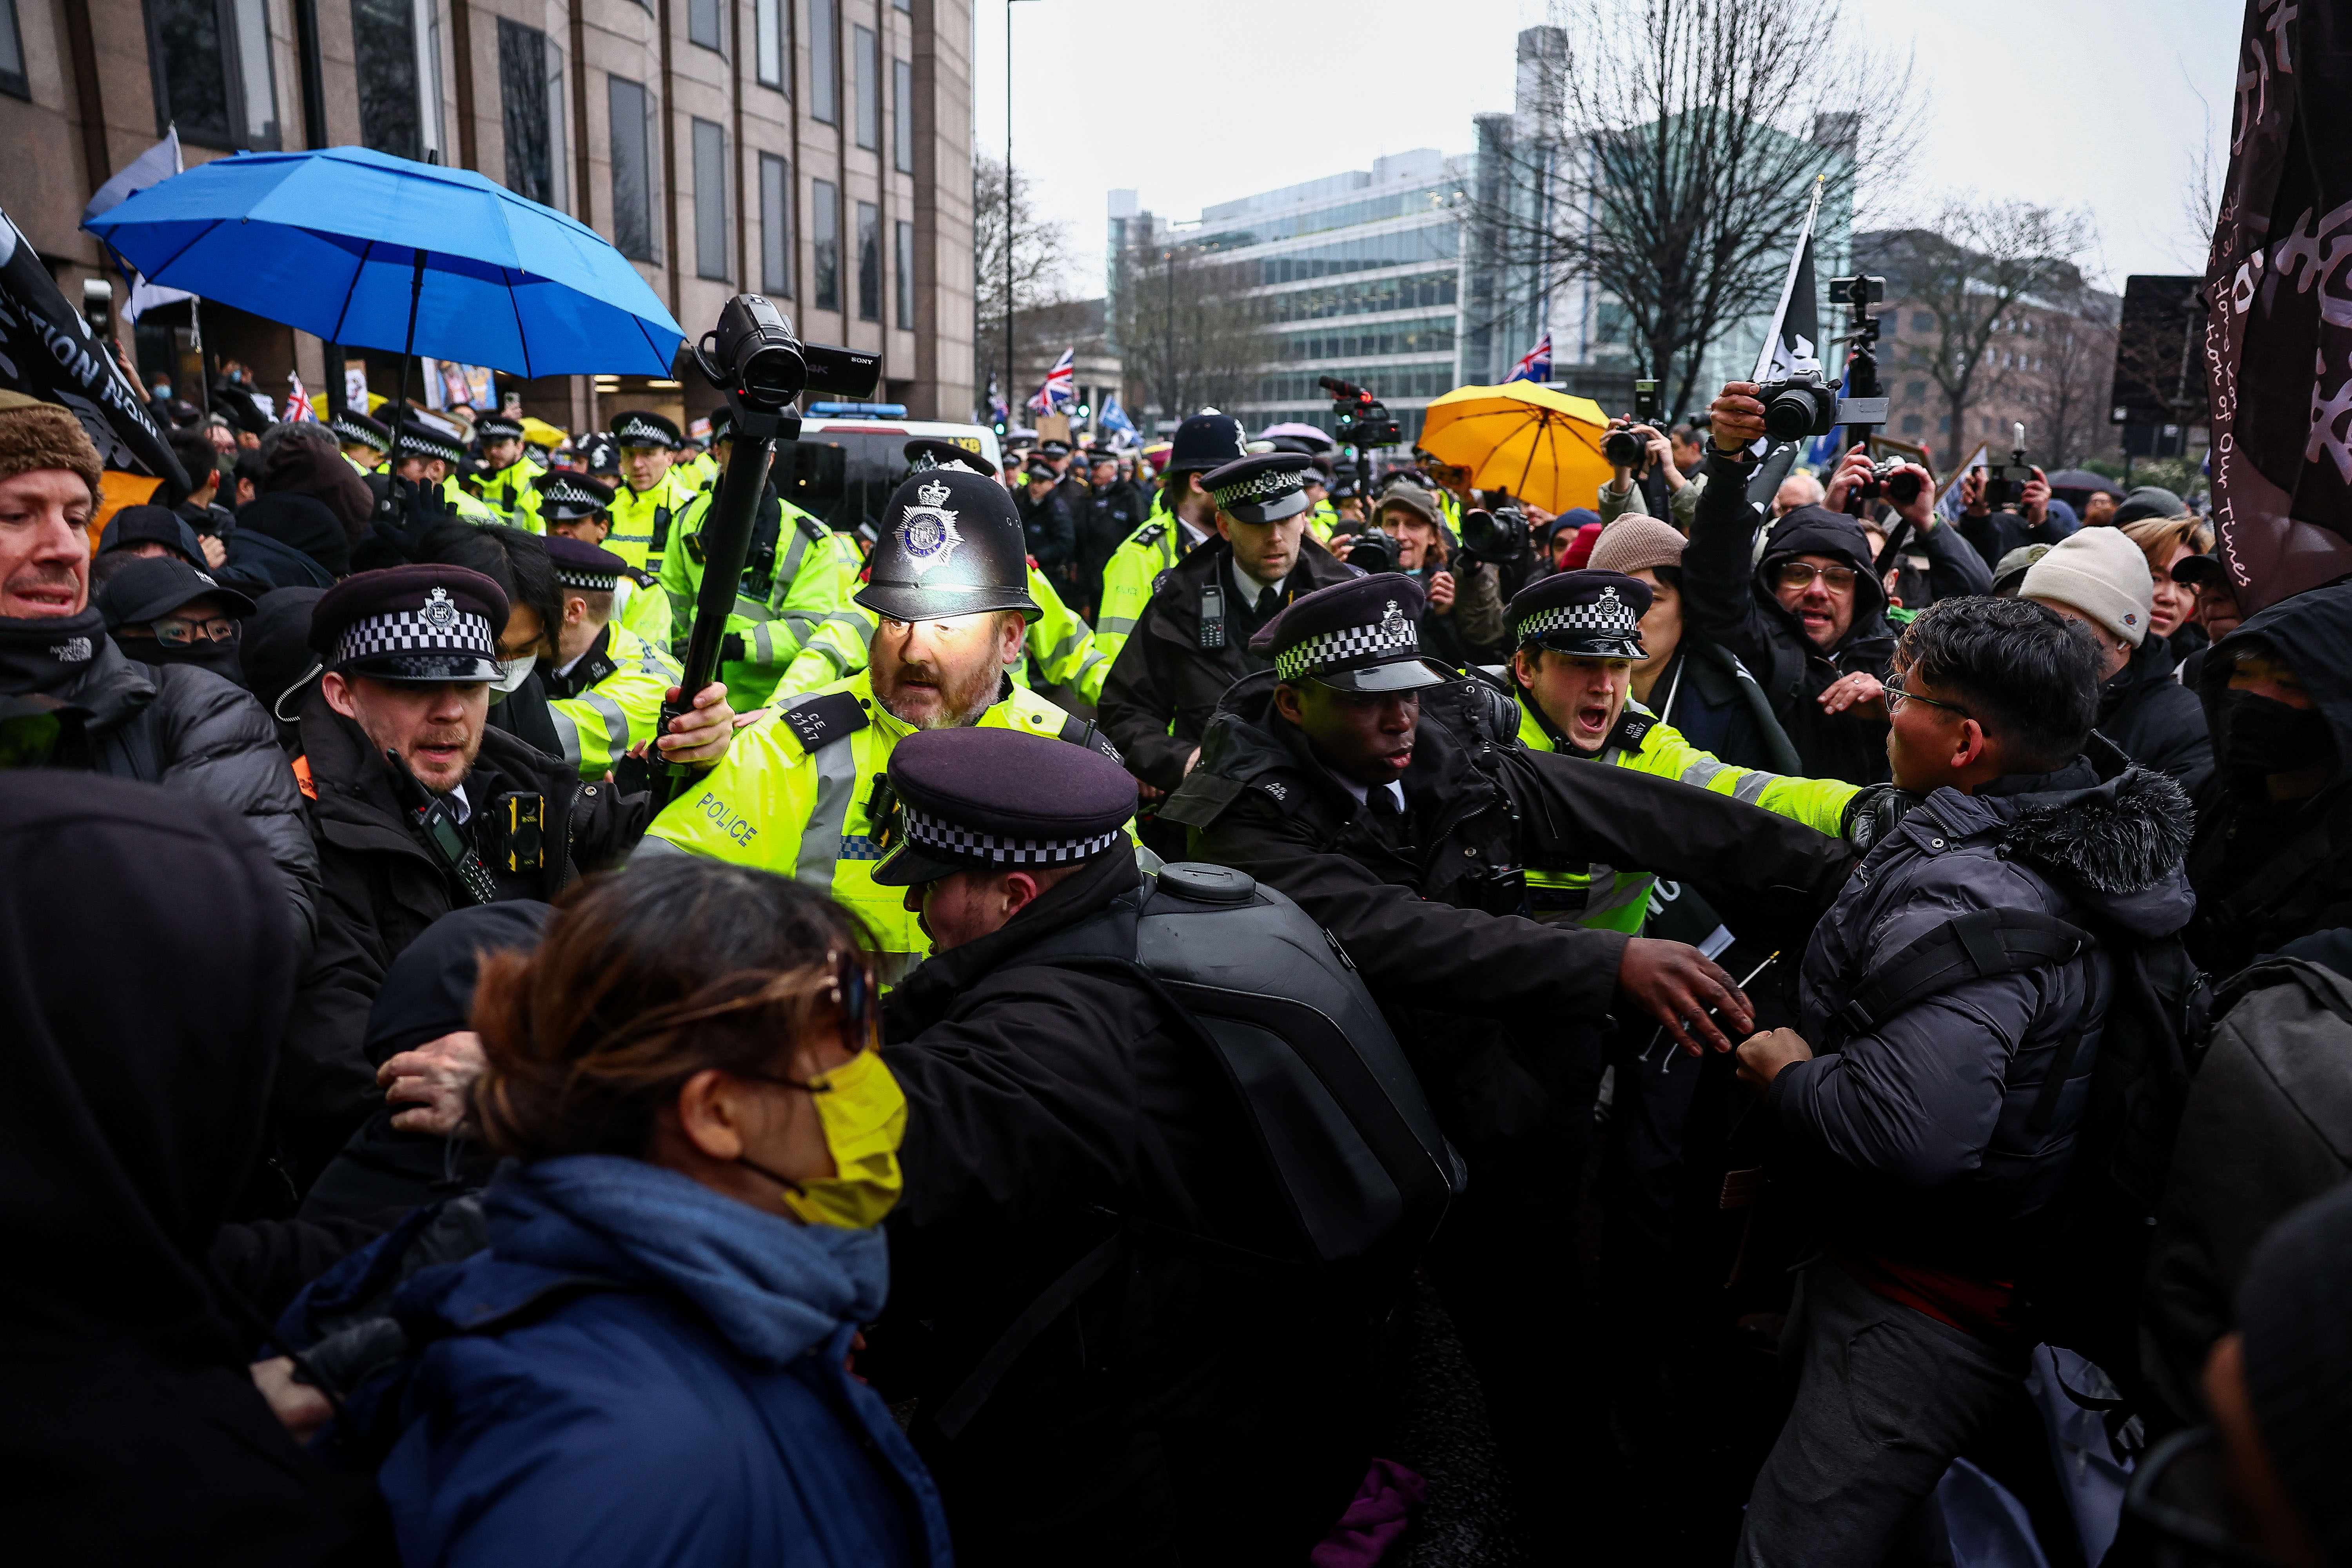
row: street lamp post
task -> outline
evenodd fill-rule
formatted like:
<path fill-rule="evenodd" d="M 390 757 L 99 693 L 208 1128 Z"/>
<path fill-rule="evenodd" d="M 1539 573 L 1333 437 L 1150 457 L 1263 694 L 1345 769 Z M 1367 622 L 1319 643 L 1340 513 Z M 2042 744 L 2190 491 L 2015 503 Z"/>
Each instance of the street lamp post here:
<path fill-rule="evenodd" d="M 1007 92 L 1006 119 L 1005 200 L 1006 218 L 1005 254 L 1006 301 L 1005 340 L 1007 357 L 1005 373 L 1007 434 L 1016 422 L 1010 400 L 1017 384 L 1014 367 L 1014 177 L 1013 153 L 1013 7 L 1024 0 L 1006 0 L 1006 81 Z"/>

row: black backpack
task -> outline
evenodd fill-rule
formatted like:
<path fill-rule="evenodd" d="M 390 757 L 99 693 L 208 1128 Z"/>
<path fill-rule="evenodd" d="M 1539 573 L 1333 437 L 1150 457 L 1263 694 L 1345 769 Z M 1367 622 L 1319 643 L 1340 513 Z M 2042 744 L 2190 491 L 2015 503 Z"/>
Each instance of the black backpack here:
<path fill-rule="evenodd" d="M 2038 911 L 2002 908 L 1958 916 L 1929 931 L 1888 959 L 1835 1016 L 1852 1033 L 1874 1026 L 1916 1003 L 1973 978 L 2070 962 L 2090 946 L 2103 945 L 2112 960 L 2115 984 L 2074 1154 L 2059 1198 L 2042 1217 L 2043 1266 L 2029 1288 L 2029 1309 L 2039 1337 L 2081 1352 L 2129 1389 L 2137 1377 L 2137 1300 L 2146 1271 L 2147 1247 L 2188 1095 L 2210 1037 L 2211 990 L 2178 935 L 2152 942 L 2069 923 Z M 2044 1131 L 2053 1119 L 2081 1038 L 2077 1030 L 2063 1037 L 2042 1090 L 2029 1112 L 2028 1128 Z"/>
<path fill-rule="evenodd" d="M 1112 951 L 1119 923 L 1096 921 L 1056 934 L 1011 959 L 1010 967 L 1043 965 L 1118 974 L 1145 985 L 1218 1063 L 1235 1091 L 1296 1226 L 1297 1256 L 1277 1258 L 1133 1216 L 1108 1215 L 1118 1227 L 1029 1305 L 935 1414 L 937 1427 L 951 1440 L 967 1426 L 1021 1353 L 1134 1245 L 1176 1254 L 1207 1266 L 1276 1283 L 1403 1278 L 1467 1182 L 1466 1166 L 1446 1140 L 1393 1033 L 1339 942 L 1287 898 L 1239 871 L 1200 862 L 1168 863 L 1138 893 L 1132 950 Z"/>

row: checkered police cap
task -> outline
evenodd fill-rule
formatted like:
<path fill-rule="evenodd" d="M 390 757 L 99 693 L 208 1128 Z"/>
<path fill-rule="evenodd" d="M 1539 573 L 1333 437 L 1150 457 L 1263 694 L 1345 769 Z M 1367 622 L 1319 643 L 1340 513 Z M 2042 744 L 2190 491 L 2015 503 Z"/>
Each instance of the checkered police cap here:
<path fill-rule="evenodd" d="M 1119 826 L 1087 837 L 1013 837 L 962 826 L 908 804 L 904 809 L 904 823 L 908 842 L 928 854 L 949 858 L 1010 867 L 1064 865 L 1084 860 L 1110 848 L 1124 834 Z"/>
<path fill-rule="evenodd" d="M 428 592 L 425 605 L 414 609 L 392 610 L 356 618 L 343 628 L 337 646 L 334 662 L 339 666 L 386 655 L 466 654 L 495 658 L 495 636 L 487 616 L 456 607 L 446 588 L 436 586 Z"/>
<path fill-rule="evenodd" d="M 409 564 L 352 574 L 322 595 L 312 609 L 307 644 L 330 668 L 398 680 L 477 680 L 495 673 L 496 635 L 507 618 L 509 605 L 497 582 L 464 568 L 432 564 Z"/>
<path fill-rule="evenodd" d="M 1219 510 L 1244 522 L 1269 523 L 1296 515 L 1308 508 L 1303 490 L 1312 460 L 1301 454 L 1273 452 L 1249 456 L 1222 466 L 1202 477 L 1201 484 L 1212 492 Z"/>
<path fill-rule="evenodd" d="M 541 492 L 543 506 L 553 510 L 561 520 L 592 517 L 609 510 L 612 499 L 608 488 L 583 476 L 558 470 L 540 476 L 535 482 Z"/>
<path fill-rule="evenodd" d="M 677 451 L 682 445 L 682 438 L 676 426 L 664 416 L 640 410 L 624 413 L 615 419 L 612 432 L 618 444 L 625 447 L 656 447 Z"/>
<path fill-rule="evenodd" d="M 1531 584 L 1513 600 L 1507 612 L 1517 645 L 1540 645 L 1566 653 L 1594 658 L 1645 658 L 1638 625 L 1653 601 L 1654 592 L 1647 583 L 1622 573 L 1589 568 L 1557 574 Z"/>
<path fill-rule="evenodd" d="M 474 432 L 477 437 L 487 442 L 507 439 L 523 439 L 525 433 L 524 426 L 519 418 L 510 417 L 502 414 L 484 414 L 477 416 L 474 422 Z"/>
<path fill-rule="evenodd" d="M 465 443 L 461 437 L 414 418 L 403 424 L 397 442 L 397 453 L 402 456 L 414 456 L 438 459 L 452 465 L 465 461 L 467 457 Z"/>
<path fill-rule="evenodd" d="M 1395 599 L 1385 601 L 1381 620 L 1317 633 L 1276 656 L 1276 675 L 1286 682 L 1323 673 L 1418 654 L 1417 628 L 1414 620 L 1403 616 Z"/>
<path fill-rule="evenodd" d="M 390 431 L 385 425 L 356 411 L 347 409 L 333 416 L 328 422 L 328 426 L 342 443 L 365 446 L 380 453 L 387 451 L 390 445 Z"/>

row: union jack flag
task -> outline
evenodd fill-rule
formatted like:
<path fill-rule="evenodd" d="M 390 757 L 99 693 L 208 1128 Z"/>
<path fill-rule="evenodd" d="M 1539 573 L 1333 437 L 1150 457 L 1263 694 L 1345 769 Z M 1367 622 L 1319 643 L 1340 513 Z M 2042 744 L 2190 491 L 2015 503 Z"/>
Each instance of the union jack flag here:
<path fill-rule="evenodd" d="M 316 422 L 318 417 L 308 394 L 298 374 L 289 373 L 290 392 L 285 416 L 288 422 Z"/>
<path fill-rule="evenodd" d="M 1506 378 L 1506 383 L 1521 379 L 1540 383 L 1549 381 L 1552 362 L 1552 336 L 1547 329 L 1535 347 L 1518 360 L 1511 374 Z"/>
<path fill-rule="evenodd" d="M 1039 394 L 1028 400 L 1028 407 L 1041 413 L 1054 413 L 1075 400 L 1075 347 L 1066 350 L 1047 374 Z"/>

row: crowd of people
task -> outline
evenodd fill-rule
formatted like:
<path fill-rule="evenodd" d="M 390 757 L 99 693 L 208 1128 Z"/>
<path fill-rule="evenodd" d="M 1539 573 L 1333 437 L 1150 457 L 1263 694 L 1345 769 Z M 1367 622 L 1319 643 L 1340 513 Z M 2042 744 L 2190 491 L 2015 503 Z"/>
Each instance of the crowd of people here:
<path fill-rule="evenodd" d="M 2163 489 L 1993 492 L 1853 449 L 1820 476 L 1793 470 L 1748 383 L 1672 428 L 1622 422 L 1643 456 L 1557 516 L 1419 452 L 1368 480 L 1332 444 L 1203 411 L 1151 448 L 914 439 L 879 517 L 817 517 L 765 479 L 711 683 L 684 689 L 733 419 L 693 438 L 652 409 L 551 444 L 514 410 L 277 421 L 232 374 L 203 409 L 152 388 L 187 481 L 101 517 L 100 457 L 68 410 L 0 393 L 0 811 L 13 1267 L 0 1300 L 0 1520 L 28 1561 L 1299 1564 L 1664 1561 L 1766 1564 L 2352 1563 L 2352 1508 L 2339 1481 L 2352 1355 L 2332 1287 L 2352 1268 L 2352 583 L 2243 610 L 2209 521 Z"/>

